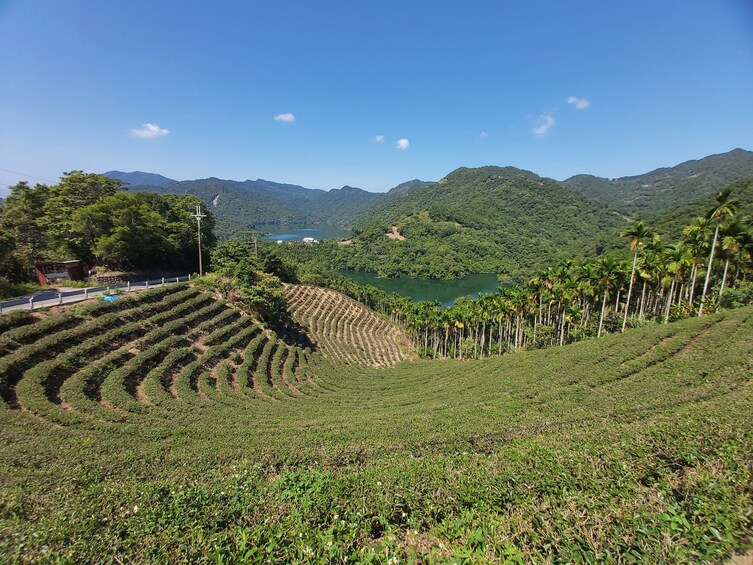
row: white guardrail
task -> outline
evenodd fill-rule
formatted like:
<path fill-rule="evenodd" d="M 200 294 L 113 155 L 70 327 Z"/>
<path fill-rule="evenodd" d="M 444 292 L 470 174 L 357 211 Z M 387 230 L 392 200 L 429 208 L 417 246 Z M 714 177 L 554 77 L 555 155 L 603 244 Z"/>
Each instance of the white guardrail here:
<path fill-rule="evenodd" d="M 126 284 L 84 288 L 63 292 L 55 290 L 47 290 L 39 291 L 30 296 L 25 296 L 11 299 L 0 303 L 0 314 L 21 310 L 33 310 L 41 308 L 46 308 L 58 305 L 71 304 L 99 296 L 108 295 L 117 290 L 128 292 L 147 289 L 172 283 L 176 283 L 191 280 L 192 274 L 175 277 L 166 277 Z"/>

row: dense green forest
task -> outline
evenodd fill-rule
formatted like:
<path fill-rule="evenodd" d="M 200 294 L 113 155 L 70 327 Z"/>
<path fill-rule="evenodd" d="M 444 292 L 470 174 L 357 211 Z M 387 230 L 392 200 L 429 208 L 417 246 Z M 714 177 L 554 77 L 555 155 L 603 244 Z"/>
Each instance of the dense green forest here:
<path fill-rule="evenodd" d="M 133 185 L 131 190 L 164 194 L 189 194 L 201 199 L 217 218 L 217 236 L 224 239 L 250 229 L 263 230 L 268 225 L 298 225 L 328 223 L 347 228 L 351 227 L 356 217 L 361 215 L 376 201 L 387 196 L 369 192 L 350 186 L 328 191 L 305 188 L 297 185 L 283 184 L 261 179 L 239 182 L 214 178 L 152 185 Z M 133 178 L 135 183 L 143 177 L 137 175 Z"/>
<path fill-rule="evenodd" d="M 348 229 L 368 219 L 368 211 L 375 204 L 409 192 L 416 188 L 434 183 L 414 179 L 400 184 L 385 193 L 374 193 L 350 186 L 330 190 L 310 189 L 297 185 L 278 183 L 262 179 L 241 181 L 236 181 L 213 178 L 185 181 L 176 181 L 153 173 L 109 171 L 106 176 L 127 182 L 131 190 L 164 194 L 191 194 L 203 200 L 216 216 L 218 238 L 224 239 L 254 228 L 263 231 L 265 225 L 295 225 L 327 223 Z"/>
<path fill-rule="evenodd" d="M 172 194 L 187 194 L 199 199 L 215 217 L 217 222 L 217 236 L 223 239 L 265 224 L 285 224 L 289 225 L 304 224 L 311 221 L 309 215 L 271 196 L 251 192 L 241 183 L 212 178 L 158 186 L 134 186 L 131 190 L 165 195 Z"/>
<path fill-rule="evenodd" d="M 163 195 L 126 192 L 121 181 L 100 175 L 73 171 L 64 174 L 59 183 L 50 187 L 41 183 L 33 187 L 22 181 L 13 187 L 0 212 L 0 275 L 13 283 L 27 280 L 31 269 L 36 261 L 80 259 L 91 267 L 98 266 L 108 269 L 178 269 L 195 270 L 197 258 L 196 244 L 197 232 L 196 221 L 192 215 L 199 205 L 207 216 L 202 221 L 202 243 L 210 248 L 214 243 L 214 219 L 200 200 L 192 196 Z"/>
<path fill-rule="evenodd" d="M 680 205 L 670 211 L 655 215 L 647 218 L 647 222 L 654 226 L 671 239 L 681 238 L 684 227 L 691 223 L 695 217 L 704 217 L 710 211 L 710 197 L 703 197 Z M 742 218 L 753 217 L 753 176 L 752 178 L 742 179 L 729 185 L 738 204 L 737 217 Z"/>
<path fill-rule="evenodd" d="M 312 251 L 302 251 L 306 263 L 316 259 L 331 267 L 371 271 L 386 277 L 405 276 L 444 279 L 460 278 L 470 273 L 498 273 L 505 282 L 519 281 L 547 264 L 567 258 L 584 258 L 598 255 L 616 241 L 616 233 L 625 220 L 603 205 L 593 203 L 552 181 L 515 168 L 484 167 L 477 169 L 460 168 L 437 183 L 414 188 L 406 193 L 377 203 L 369 211 L 369 220 L 357 227 L 349 245 L 326 245 Z M 393 226 L 397 233 L 390 238 Z"/>
<path fill-rule="evenodd" d="M 573 176 L 562 183 L 589 198 L 606 204 L 626 214 L 641 217 L 647 217 L 663 213 L 671 213 L 676 207 L 707 197 L 732 182 L 749 177 L 753 177 L 753 152 L 740 149 L 736 149 L 726 153 L 708 156 L 704 158 L 685 162 L 673 167 L 664 167 L 645 174 L 614 179 L 608 179 L 585 174 Z"/>

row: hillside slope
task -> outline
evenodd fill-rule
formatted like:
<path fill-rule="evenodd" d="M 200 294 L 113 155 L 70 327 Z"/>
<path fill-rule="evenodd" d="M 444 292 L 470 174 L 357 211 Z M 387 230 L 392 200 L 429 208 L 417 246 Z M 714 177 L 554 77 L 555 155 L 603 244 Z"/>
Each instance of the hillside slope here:
<path fill-rule="evenodd" d="M 255 181 L 249 180 L 240 182 L 213 178 L 156 185 L 129 186 L 132 191 L 195 195 L 203 200 L 216 216 L 221 235 L 255 228 L 263 230 L 265 225 L 276 224 L 293 225 L 327 223 L 348 228 L 352 223 L 352 218 L 365 210 L 374 202 L 384 196 L 348 186 L 328 191 L 307 188 L 295 185 L 277 183 L 261 179 Z"/>
<path fill-rule="evenodd" d="M 588 175 L 577 175 L 563 181 L 565 185 L 589 198 L 605 203 L 622 212 L 638 217 L 645 217 L 671 211 L 674 207 L 681 206 L 718 191 L 728 184 L 744 178 L 753 177 L 753 152 L 740 149 L 735 149 L 728 152 L 685 162 L 673 167 L 660 168 L 645 174 L 614 179 L 609 179 Z"/>
<path fill-rule="evenodd" d="M 302 326 L 326 358 L 345 364 L 353 364 L 374 367 L 391 367 L 404 360 L 415 357 L 411 351 L 410 340 L 402 328 L 380 317 L 360 303 L 336 291 L 312 286 L 286 285 L 286 295 L 293 319 Z"/>
<path fill-rule="evenodd" d="M 276 190 L 262 189 L 257 192 L 251 191 L 247 183 L 211 178 L 157 186 L 144 186 L 134 187 L 129 190 L 136 191 L 153 192 L 163 194 L 188 194 L 196 196 L 202 200 L 216 217 L 218 235 L 224 237 L 238 232 L 255 228 L 262 229 L 265 224 L 283 224 L 290 225 L 310 223 L 315 221 L 312 216 L 284 202 L 275 196 Z"/>
<path fill-rule="evenodd" d="M 679 239 L 682 235 L 683 228 L 689 225 L 695 217 L 706 217 L 707 213 L 713 208 L 715 195 L 711 194 L 679 206 L 669 211 L 646 218 L 648 224 L 665 237 L 669 241 Z M 738 202 L 736 217 L 740 219 L 747 217 L 753 217 L 753 178 L 737 181 L 727 186 L 732 189 L 732 199 Z"/>
<path fill-rule="evenodd" d="M 405 275 L 438 278 L 456 278 L 472 272 L 502 273 L 512 280 L 518 280 L 555 261 L 566 258 L 591 257 L 598 254 L 615 239 L 617 228 L 624 224 L 624 219 L 603 205 L 595 203 L 556 182 L 513 167 L 482 167 L 477 169 L 459 168 L 437 183 L 416 188 L 406 194 L 378 202 L 370 208 L 358 236 L 348 250 L 347 266 L 360 270 L 375 270 L 383 276 Z M 385 237 L 391 226 L 396 226 L 402 240 L 396 236 Z"/>
<path fill-rule="evenodd" d="M 3 482 L 0 561 L 191 561 L 209 554 L 214 562 L 302 562 L 317 554 L 341 562 L 371 561 L 572 562 L 724 562 L 753 535 L 753 420 L 749 417 L 753 399 L 753 307 L 636 330 L 568 346 L 475 361 L 413 362 L 382 370 L 323 361 L 317 354 L 292 348 L 213 298 L 183 287 L 93 309 L 70 311 L 75 320 L 59 314 L 5 331 L 2 355 L 3 366 L 26 367 L 16 386 L 19 405 L 0 409 L 0 470 Z"/>

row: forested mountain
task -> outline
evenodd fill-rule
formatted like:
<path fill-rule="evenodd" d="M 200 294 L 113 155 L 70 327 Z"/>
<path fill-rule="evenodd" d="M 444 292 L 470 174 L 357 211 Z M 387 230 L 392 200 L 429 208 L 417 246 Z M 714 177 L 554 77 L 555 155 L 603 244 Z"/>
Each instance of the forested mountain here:
<path fill-rule="evenodd" d="M 371 206 L 386 196 L 382 194 L 369 192 L 362 189 L 345 185 L 342 189 L 334 189 L 317 196 L 308 203 L 307 207 L 311 214 L 325 222 L 347 228 L 351 228 L 356 218 L 369 210 Z"/>
<path fill-rule="evenodd" d="M 432 181 L 423 181 L 416 179 L 414 179 L 409 181 L 402 183 L 396 186 L 389 190 L 387 194 L 391 197 L 403 195 L 417 188 L 430 185 L 435 183 Z"/>
<path fill-rule="evenodd" d="M 615 241 L 617 228 L 624 224 L 624 218 L 606 206 L 589 200 L 554 181 L 514 167 L 482 167 L 477 169 L 459 168 L 437 183 L 416 188 L 404 195 L 381 200 L 368 211 L 369 221 L 364 223 L 349 250 L 346 262 L 348 267 L 363 270 L 375 270 L 383 276 L 405 275 L 453 278 L 474 272 L 494 272 L 503 274 L 512 280 L 564 258 L 590 257 L 601 253 L 608 243 Z M 390 238 L 385 234 L 396 227 Z"/>
<path fill-rule="evenodd" d="M 253 228 L 263 230 L 265 225 L 281 224 L 290 225 L 329 223 L 345 227 L 352 225 L 353 218 L 362 213 L 374 202 L 384 198 L 383 194 L 373 193 L 349 186 L 328 191 L 307 188 L 297 185 L 277 183 L 263 179 L 240 181 L 213 178 L 159 184 L 129 185 L 129 190 L 164 194 L 193 195 L 201 199 L 214 213 L 218 222 L 218 235 L 225 236 Z"/>
<path fill-rule="evenodd" d="M 679 206 L 669 211 L 653 216 L 647 217 L 646 221 L 653 228 L 669 240 L 679 239 L 682 235 L 682 231 L 684 227 L 691 224 L 694 218 L 706 217 L 713 205 L 713 199 L 705 196 Z M 753 177 L 737 181 L 729 185 L 732 191 L 731 199 L 737 203 L 736 217 L 742 219 L 743 222 L 750 222 L 753 217 Z"/>
<path fill-rule="evenodd" d="M 224 237 L 267 224 L 303 224 L 311 221 L 311 217 L 274 197 L 252 192 L 245 187 L 244 183 L 213 178 L 185 181 L 163 186 L 147 186 L 129 187 L 130 191 L 150 192 L 165 194 L 192 195 L 201 199 L 217 218 L 217 233 L 219 237 Z"/>
<path fill-rule="evenodd" d="M 753 152 L 735 148 L 732 151 L 682 163 L 674 167 L 660 168 L 645 174 L 614 179 L 609 179 L 588 175 L 576 175 L 562 182 L 567 186 L 591 199 L 605 203 L 622 212 L 637 217 L 644 217 L 661 213 L 719 191 L 723 187 L 735 181 L 753 176 Z"/>
<path fill-rule="evenodd" d="M 432 183 L 416 179 L 400 184 L 386 193 L 374 193 L 350 186 L 330 190 L 312 189 L 297 185 L 273 182 L 265 179 L 236 181 L 213 178 L 184 181 L 176 181 L 153 173 L 109 171 L 105 176 L 125 181 L 130 191 L 154 192 L 164 194 L 189 194 L 201 198 L 216 214 L 221 235 L 254 228 L 263 229 L 266 224 L 283 224 L 292 225 L 326 223 L 349 228 L 361 219 L 372 205 Z"/>
<path fill-rule="evenodd" d="M 131 186 L 141 186 L 145 185 L 162 186 L 178 182 L 178 181 L 168 178 L 158 174 L 139 171 L 129 172 L 113 171 L 109 171 L 103 174 L 109 178 L 120 180 Z"/>

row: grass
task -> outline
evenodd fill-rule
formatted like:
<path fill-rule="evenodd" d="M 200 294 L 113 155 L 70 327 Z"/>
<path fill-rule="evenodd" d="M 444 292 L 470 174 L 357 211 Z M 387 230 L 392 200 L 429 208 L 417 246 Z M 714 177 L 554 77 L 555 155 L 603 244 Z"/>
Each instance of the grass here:
<path fill-rule="evenodd" d="M 34 293 L 45 289 L 46 288 L 36 283 L 20 283 L 12 284 L 3 280 L 0 280 L 0 301 L 8 300 L 8 299 L 22 296 Z"/>
<path fill-rule="evenodd" d="M 753 511 L 753 307 L 556 348 L 476 361 L 409 361 L 384 369 L 338 362 L 357 351 L 346 338 L 343 353 L 320 350 L 305 355 L 299 378 L 310 379 L 301 396 L 256 394 L 249 386 L 250 355 L 264 358 L 263 375 L 274 356 L 273 345 L 258 347 L 244 339 L 212 359 L 221 359 L 215 373 L 227 384 L 236 373 L 238 387 L 218 386 L 204 399 L 186 385 L 176 399 L 163 390 L 158 403 L 135 400 L 137 411 L 84 398 L 68 409 L 53 402 L 32 414 L 5 405 L 0 412 L 0 561 L 101 562 L 428 562 L 720 562 L 752 542 Z M 193 320 L 190 311 L 176 313 L 173 323 L 198 343 L 217 330 L 210 317 Z M 146 363 L 148 384 L 179 373 L 191 357 L 176 368 Z M 316 327 L 335 349 L 343 328 L 328 321 Z M 25 342 L 7 354 L 8 360 L 34 344 Z M 138 320 L 136 305 L 122 312 Z M 185 349 L 175 348 L 173 357 L 178 364 Z M 138 353 L 131 353 L 129 367 L 137 366 Z M 202 388 L 213 381 L 203 372 Z"/>

